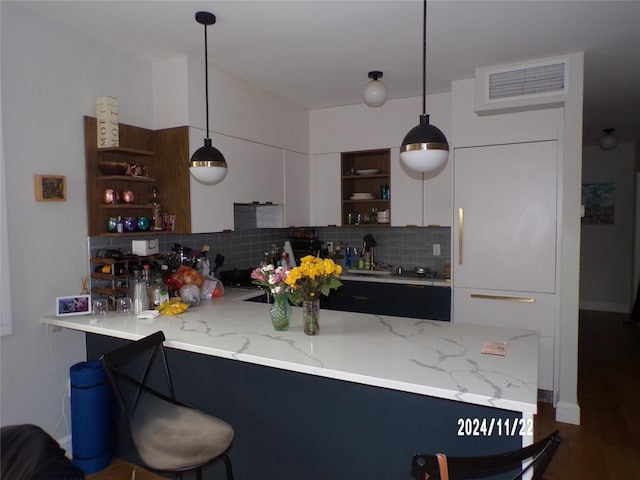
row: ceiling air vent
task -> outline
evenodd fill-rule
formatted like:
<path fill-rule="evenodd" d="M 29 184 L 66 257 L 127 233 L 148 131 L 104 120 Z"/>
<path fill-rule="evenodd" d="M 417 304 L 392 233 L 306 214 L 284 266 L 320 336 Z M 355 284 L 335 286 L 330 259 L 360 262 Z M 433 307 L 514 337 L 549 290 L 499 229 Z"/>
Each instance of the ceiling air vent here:
<path fill-rule="evenodd" d="M 547 107 L 561 105 L 565 99 L 560 96 L 565 96 L 568 92 L 568 58 L 536 61 L 523 64 L 476 69 L 476 112 L 481 113 L 489 113 L 508 110 L 513 111 Z"/>

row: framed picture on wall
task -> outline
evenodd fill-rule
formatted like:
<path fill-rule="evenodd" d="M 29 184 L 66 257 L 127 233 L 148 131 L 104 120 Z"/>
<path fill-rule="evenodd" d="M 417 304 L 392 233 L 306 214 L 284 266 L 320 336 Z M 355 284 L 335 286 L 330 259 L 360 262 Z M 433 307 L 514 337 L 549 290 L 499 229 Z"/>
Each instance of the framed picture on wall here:
<path fill-rule="evenodd" d="M 66 176 L 52 175 L 34 175 L 35 187 L 35 191 L 36 201 L 66 201 Z"/>
<path fill-rule="evenodd" d="M 582 224 L 590 224 L 594 225 L 603 224 L 614 224 L 615 202 L 615 183 L 601 183 L 597 184 L 582 184 L 582 203 L 585 211 L 582 220 Z"/>

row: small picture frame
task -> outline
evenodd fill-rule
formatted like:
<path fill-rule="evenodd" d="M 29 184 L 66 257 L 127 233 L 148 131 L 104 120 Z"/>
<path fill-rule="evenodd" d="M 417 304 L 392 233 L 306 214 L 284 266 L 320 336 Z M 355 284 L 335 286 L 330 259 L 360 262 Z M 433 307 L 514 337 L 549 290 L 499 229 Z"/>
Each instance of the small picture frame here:
<path fill-rule="evenodd" d="M 35 187 L 35 191 L 36 201 L 66 201 L 67 193 L 66 176 L 54 175 L 34 175 Z"/>
<path fill-rule="evenodd" d="M 74 296 L 58 297 L 56 300 L 56 316 L 86 315 L 91 313 L 91 295 L 76 295 Z"/>

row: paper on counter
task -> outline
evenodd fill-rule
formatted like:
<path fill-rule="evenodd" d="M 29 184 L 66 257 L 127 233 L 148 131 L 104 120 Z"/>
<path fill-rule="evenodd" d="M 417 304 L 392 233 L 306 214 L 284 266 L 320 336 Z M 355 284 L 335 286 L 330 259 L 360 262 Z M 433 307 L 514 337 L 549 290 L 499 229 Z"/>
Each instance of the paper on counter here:
<path fill-rule="evenodd" d="M 493 342 L 487 341 L 486 343 L 485 341 L 481 350 L 481 353 L 494 355 L 505 356 L 506 352 L 507 342 Z"/>

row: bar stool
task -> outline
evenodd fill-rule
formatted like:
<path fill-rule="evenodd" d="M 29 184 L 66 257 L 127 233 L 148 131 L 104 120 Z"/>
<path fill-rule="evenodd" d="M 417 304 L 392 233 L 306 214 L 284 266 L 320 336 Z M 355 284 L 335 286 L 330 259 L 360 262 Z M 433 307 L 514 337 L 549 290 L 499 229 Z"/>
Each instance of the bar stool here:
<path fill-rule="evenodd" d="M 184 472 L 195 471 L 197 479 L 202 480 L 202 468 L 221 459 L 225 464 L 227 480 L 233 480 L 232 465 L 227 453 L 234 436 L 233 428 L 224 421 L 178 401 L 175 394 L 164 347 L 165 335 L 160 331 L 103 355 L 101 360 L 109 378 L 115 397 L 120 408 L 120 421 L 146 468 L 162 473 L 174 473 L 179 480 Z"/>

